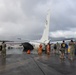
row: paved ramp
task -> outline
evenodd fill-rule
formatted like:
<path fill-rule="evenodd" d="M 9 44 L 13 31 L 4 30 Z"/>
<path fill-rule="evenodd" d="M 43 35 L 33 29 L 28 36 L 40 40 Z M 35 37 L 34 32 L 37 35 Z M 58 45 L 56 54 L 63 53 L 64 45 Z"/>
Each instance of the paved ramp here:
<path fill-rule="evenodd" d="M 75 62 L 70 62 L 67 58 L 63 61 L 62 62 L 59 58 L 59 55 L 56 55 L 56 56 L 52 54 L 50 55 L 52 56 L 48 56 L 45 54 L 41 55 L 43 56 L 38 56 L 38 55 L 33 53 L 32 55 L 32 53 L 29 55 L 24 52 L 25 53 L 19 54 L 7 54 L 6 58 L 4 59 L 1 58 L 1 54 L 0 57 L 0 75 L 75 75 L 76 73 L 76 60 L 73 61 Z"/>

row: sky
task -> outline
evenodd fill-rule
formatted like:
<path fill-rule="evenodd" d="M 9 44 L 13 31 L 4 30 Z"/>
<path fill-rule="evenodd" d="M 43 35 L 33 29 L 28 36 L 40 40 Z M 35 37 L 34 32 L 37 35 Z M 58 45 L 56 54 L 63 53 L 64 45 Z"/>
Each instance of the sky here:
<path fill-rule="evenodd" d="M 0 39 L 18 40 L 20 40 L 17 38 L 21 38 L 22 40 L 31 39 L 29 40 L 34 40 L 34 39 L 36 40 L 41 38 L 43 31 L 45 23 L 45 22 L 47 11 L 49 8 L 51 12 L 50 21 L 50 30 L 49 34 L 50 38 L 53 37 L 51 38 L 67 37 L 65 38 L 74 37 L 75 39 L 76 35 L 76 20 L 75 22 L 76 18 L 76 0 L 0 0 Z"/>

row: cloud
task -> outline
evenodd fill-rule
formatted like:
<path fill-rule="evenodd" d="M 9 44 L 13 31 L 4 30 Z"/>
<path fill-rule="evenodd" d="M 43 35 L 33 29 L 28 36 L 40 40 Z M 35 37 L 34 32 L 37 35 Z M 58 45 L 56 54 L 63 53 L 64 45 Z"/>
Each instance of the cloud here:
<path fill-rule="evenodd" d="M 19 37 L 25 39 L 40 39 L 43 32 L 47 11 L 50 7 L 51 11 L 51 15 L 50 26 L 50 31 L 51 35 L 49 36 L 56 37 L 59 33 L 59 36 L 73 36 L 72 34 L 76 35 L 74 34 L 76 33 L 72 33 L 73 31 L 76 27 L 76 10 L 75 9 L 76 5 L 76 1 L 74 0 L 31 0 L 33 1 L 29 0 L 0 0 L 0 37 L 1 35 L 0 39 L 13 39 L 13 38 L 17 39 Z M 64 31 L 64 35 L 63 33 Z"/>
<path fill-rule="evenodd" d="M 67 30 L 63 31 L 65 30 L 60 30 L 55 32 L 51 32 L 50 35 L 50 37 L 59 38 L 59 37 L 68 38 L 76 38 L 76 28 L 72 28 L 74 29 L 70 29 L 69 31 Z"/>

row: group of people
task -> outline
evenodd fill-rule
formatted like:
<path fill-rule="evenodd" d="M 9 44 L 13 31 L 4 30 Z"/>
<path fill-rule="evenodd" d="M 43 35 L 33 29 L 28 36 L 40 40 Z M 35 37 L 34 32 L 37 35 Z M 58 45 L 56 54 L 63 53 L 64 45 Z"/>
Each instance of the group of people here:
<path fill-rule="evenodd" d="M 1 45 L 0 44 L 0 49 L 1 55 L 4 59 L 6 56 L 6 45 L 4 41 L 3 41 Z"/>
<path fill-rule="evenodd" d="M 50 55 L 50 43 L 48 43 L 45 47 L 45 48 L 47 55 Z M 38 48 L 38 54 L 41 55 L 42 55 L 43 45 L 41 43 Z"/>
<path fill-rule="evenodd" d="M 64 39 L 63 41 L 60 45 L 59 43 L 55 44 L 54 43 L 54 48 L 53 46 L 55 55 L 56 53 L 60 53 L 60 58 L 63 59 L 64 59 L 66 54 L 67 54 L 69 59 L 73 60 L 76 52 L 76 43 L 72 40 L 68 43 L 69 44 L 65 43 Z"/>
<path fill-rule="evenodd" d="M 56 53 L 60 54 L 60 58 L 63 59 L 64 59 L 66 54 L 67 54 L 69 59 L 73 60 L 76 53 L 76 41 L 75 43 L 72 39 L 67 45 L 63 39 L 63 41 L 60 45 L 59 43 L 54 44 L 53 49 L 55 54 L 58 54 Z M 6 57 L 6 45 L 4 41 L 3 41 L 1 45 L 0 46 L 0 50 L 2 57 Z M 50 55 L 51 48 L 51 44 L 49 42 L 46 46 L 45 44 L 45 50 L 47 55 Z M 44 44 L 40 44 L 38 48 L 38 54 L 41 55 L 42 55 L 43 45 Z M 29 50 L 28 53 L 30 53 Z"/>

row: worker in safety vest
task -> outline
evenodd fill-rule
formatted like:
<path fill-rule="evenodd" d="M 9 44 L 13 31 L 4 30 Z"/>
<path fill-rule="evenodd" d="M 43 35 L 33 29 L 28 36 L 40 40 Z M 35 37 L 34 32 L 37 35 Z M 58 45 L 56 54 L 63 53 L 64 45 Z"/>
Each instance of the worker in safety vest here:
<path fill-rule="evenodd" d="M 49 56 L 50 52 L 50 44 L 48 43 L 46 47 L 47 47 L 46 50 L 47 48 L 47 53 Z"/>
<path fill-rule="evenodd" d="M 30 50 L 29 51 L 28 49 L 27 54 L 30 54 Z"/>
<path fill-rule="evenodd" d="M 38 54 L 41 55 L 42 53 L 42 44 L 40 44 L 38 50 Z"/>

